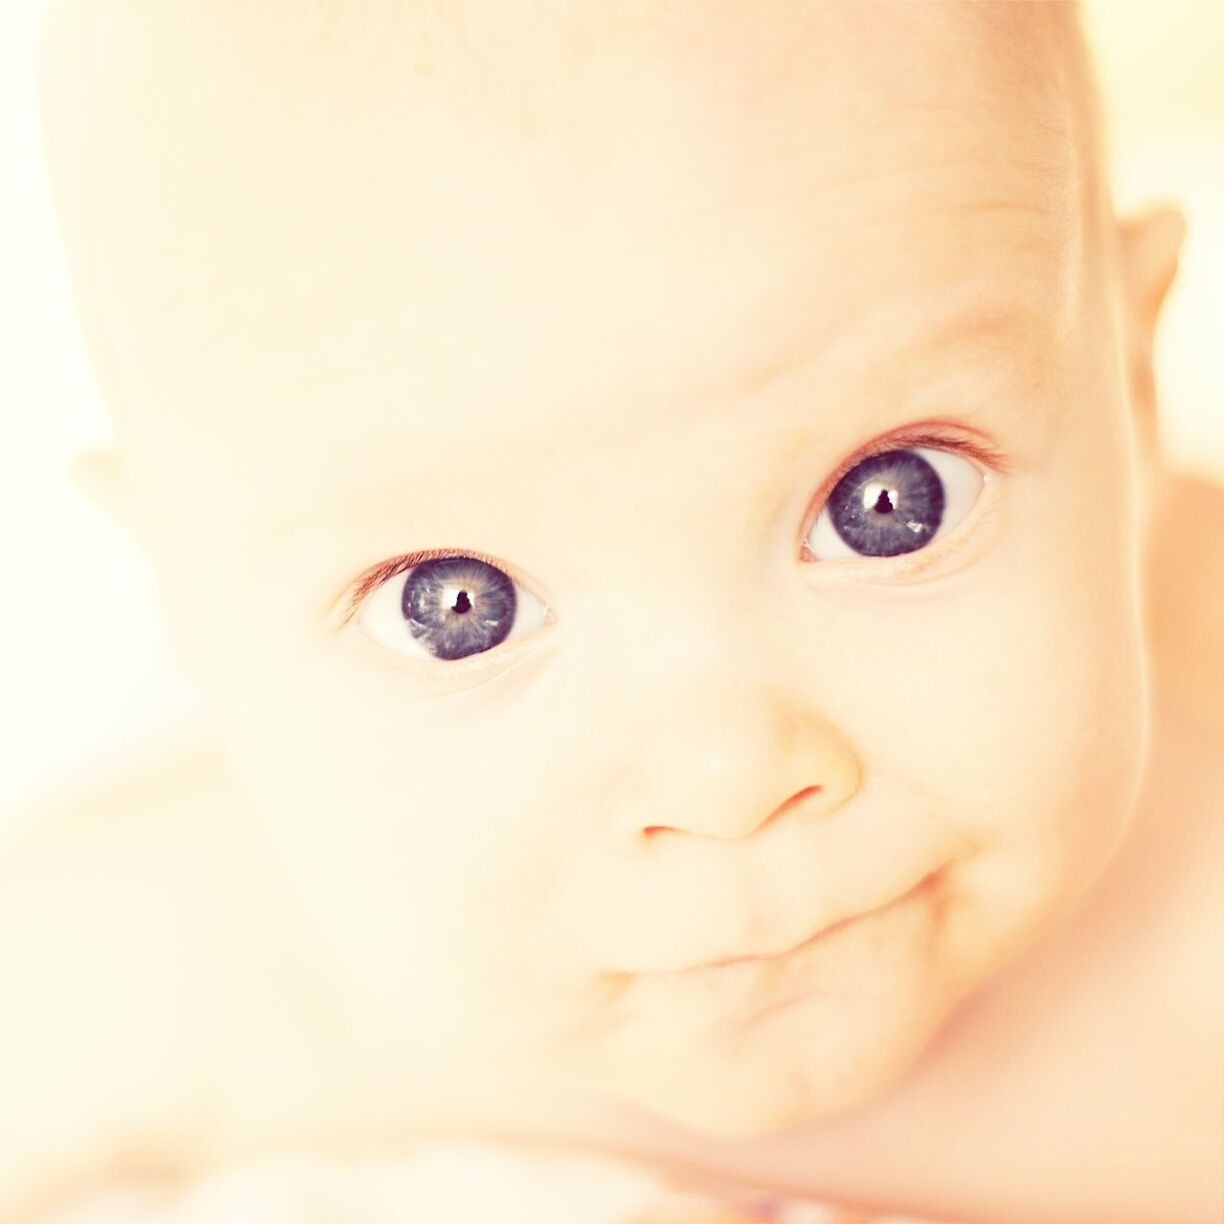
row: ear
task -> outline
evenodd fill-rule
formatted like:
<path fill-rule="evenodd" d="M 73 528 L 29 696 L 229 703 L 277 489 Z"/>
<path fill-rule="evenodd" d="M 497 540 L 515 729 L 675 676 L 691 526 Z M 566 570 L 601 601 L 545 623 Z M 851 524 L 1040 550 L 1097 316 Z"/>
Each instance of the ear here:
<path fill-rule="evenodd" d="M 1155 331 L 1169 289 L 1176 275 L 1180 253 L 1186 230 L 1186 217 L 1175 205 L 1158 205 L 1133 216 L 1119 219 L 1118 229 L 1122 284 L 1125 299 L 1127 364 L 1131 398 L 1141 443 L 1148 460 L 1154 458 L 1158 450 L 1157 399 L 1152 360 Z"/>
<path fill-rule="evenodd" d="M 134 525 L 123 482 L 120 458 L 114 448 L 84 451 L 73 456 L 69 468 L 70 480 L 75 489 L 84 496 L 99 513 L 122 529 L 132 533 Z"/>

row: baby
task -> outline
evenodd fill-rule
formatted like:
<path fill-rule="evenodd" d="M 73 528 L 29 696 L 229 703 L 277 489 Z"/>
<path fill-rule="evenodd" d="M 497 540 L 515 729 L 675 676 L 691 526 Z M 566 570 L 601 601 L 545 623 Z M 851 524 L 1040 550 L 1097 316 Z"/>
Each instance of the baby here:
<path fill-rule="evenodd" d="M 214 1166 L 252 1152 L 459 1137 L 604 1154 L 707 1184 L 764 1188 L 870 1213 L 1014 1224 L 1193 1224 L 1220 1219 L 1224 1128 L 1220 490 L 1169 471 L 1158 448 L 1150 347 L 1184 229 L 1172 208 L 1119 221 L 1109 198 L 1092 70 L 1072 5 L 269 0 L 72 0 L 49 9 L 40 60 L 47 153 L 86 340 L 114 421 L 116 447 L 77 464 L 83 486 L 136 536 L 158 577 L 168 623 L 216 724 L 216 747 L 76 806 L 46 813 L 0 867 L 0 1216 L 82 1178 Z"/>

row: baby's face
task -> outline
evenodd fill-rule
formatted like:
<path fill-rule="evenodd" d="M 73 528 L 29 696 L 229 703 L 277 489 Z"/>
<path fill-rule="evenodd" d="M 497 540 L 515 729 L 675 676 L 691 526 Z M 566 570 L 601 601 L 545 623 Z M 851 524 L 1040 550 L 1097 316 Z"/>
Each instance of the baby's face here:
<path fill-rule="evenodd" d="M 120 438 L 173 621 L 242 774 L 334 951 L 399 1025 L 422 1077 L 470 1064 L 630 1101 L 697 1128 L 756 1133 L 870 1099 L 901 1072 L 970 988 L 1009 961 L 1080 894 L 1113 847 L 1136 796 L 1146 727 L 1132 438 L 1091 182 L 1044 7 L 671 6 L 600 53 L 557 51 L 527 96 L 502 62 L 479 99 L 443 72 L 421 76 L 398 18 L 321 47 L 305 16 L 269 22 L 157 5 L 119 36 L 158 47 L 122 89 L 155 99 L 136 151 L 106 149 L 127 194 L 94 210 L 116 380 L 135 405 Z M 773 956 L 845 922 L 788 958 Z"/>

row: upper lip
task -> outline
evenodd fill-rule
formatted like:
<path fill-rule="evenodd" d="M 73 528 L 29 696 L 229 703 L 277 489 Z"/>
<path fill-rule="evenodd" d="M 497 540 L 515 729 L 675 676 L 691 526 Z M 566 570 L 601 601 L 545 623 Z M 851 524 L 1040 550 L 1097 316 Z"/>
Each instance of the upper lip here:
<path fill-rule="evenodd" d="M 874 907 L 853 913 L 826 924 L 798 943 L 772 952 L 723 958 L 705 962 L 691 967 L 691 971 L 735 964 L 743 964 L 777 959 L 791 954 L 813 943 L 845 925 L 896 904 L 921 890 L 938 875 L 938 871 L 930 871 L 914 885 L 905 891 Z"/>

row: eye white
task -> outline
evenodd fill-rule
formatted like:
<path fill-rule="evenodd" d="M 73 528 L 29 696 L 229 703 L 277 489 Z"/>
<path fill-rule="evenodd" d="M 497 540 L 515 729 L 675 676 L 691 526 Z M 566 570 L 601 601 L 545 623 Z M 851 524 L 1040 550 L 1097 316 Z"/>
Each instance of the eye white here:
<path fill-rule="evenodd" d="M 945 495 L 941 521 L 930 542 L 937 540 L 951 531 L 966 517 L 975 503 L 988 476 L 976 465 L 959 455 L 947 450 L 898 445 L 894 450 L 905 450 L 919 455 L 932 466 L 940 480 Z M 827 501 L 805 542 L 809 550 L 817 560 L 833 560 L 850 557 L 866 559 L 865 554 L 855 551 L 839 535 L 833 525 Z M 897 558 L 879 557 L 870 560 L 885 561 Z M 922 551 L 931 546 L 929 541 L 922 549 L 912 551 Z M 898 556 L 909 556 L 913 553 L 903 553 Z"/>
<path fill-rule="evenodd" d="M 442 666 L 461 664 L 485 655 L 496 654 L 498 646 L 451 661 L 439 659 L 417 641 L 411 632 L 402 611 L 402 600 L 405 584 L 415 567 L 410 567 L 384 582 L 367 595 L 355 622 L 364 634 L 379 645 L 395 653 L 422 658 Z M 549 607 L 519 583 L 515 583 L 515 613 L 513 625 L 505 641 L 536 628 L 546 622 Z"/>

